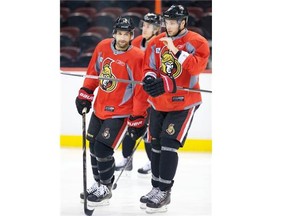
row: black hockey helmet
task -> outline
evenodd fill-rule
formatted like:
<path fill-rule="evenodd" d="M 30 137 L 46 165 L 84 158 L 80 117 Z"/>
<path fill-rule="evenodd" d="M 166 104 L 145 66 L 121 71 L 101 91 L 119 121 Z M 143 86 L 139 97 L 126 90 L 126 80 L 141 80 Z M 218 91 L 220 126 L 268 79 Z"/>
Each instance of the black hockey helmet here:
<path fill-rule="evenodd" d="M 173 5 L 165 11 L 162 16 L 164 20 L 167 19 L 174 19 L 180 21 L 182 21 L 184 18 L 186 21 L 186 26 L 188 22 L 188 18 L 189 14 L 187 8 L 181 5 Z"/>
<path fill-rule="evenodd" d="M 113 29 L 113 34 L 117 33 L 116 32 L 116 30 L 122 30 L 132 32 L 135 28 L 133 21 L 131 17 L 121 17 L 121 16 L 117 18 L 114 24 Z"/>
<path fill-rule="evenodd" d="M 154 13 L 148 13 L 143 17 L 143 21 L 157 26 L 160 26 L 161 22 L 160 17 L 161 16 Z"/>

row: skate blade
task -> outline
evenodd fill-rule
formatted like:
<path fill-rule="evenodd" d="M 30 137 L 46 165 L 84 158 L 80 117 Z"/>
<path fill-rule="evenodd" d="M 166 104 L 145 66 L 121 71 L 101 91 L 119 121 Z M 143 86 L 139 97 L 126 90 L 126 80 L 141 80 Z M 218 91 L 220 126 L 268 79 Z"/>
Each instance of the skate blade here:
<path fill-rule="evenodd" d="M 100 202 L 92 202 L 87 200 L 87 206 L 92 207 L 106 206 L 110 204 L 108 199 L 104 200 Z"/>
<path fill-rule="evenodd" d="M 137 172 L 138 177 L 143 178 L 151 178 L 152 176 L 151 172 L 150 172 L 146 174 L 141 173 Z"/>
<path fill-rule="evenodd" d="M 145 210 L 146 208 L 146 203 L 140 203 L 140 209 L 141 209 Z"/>
<path fill-rule="evenodd" d="M 154 208 L 146 207 L 146 213 L 151 214 L 156 213 L 160 213 L 167 212 L 168 209 L 166 205 L 164 206 L 163 206 L 160 208 Z"/>

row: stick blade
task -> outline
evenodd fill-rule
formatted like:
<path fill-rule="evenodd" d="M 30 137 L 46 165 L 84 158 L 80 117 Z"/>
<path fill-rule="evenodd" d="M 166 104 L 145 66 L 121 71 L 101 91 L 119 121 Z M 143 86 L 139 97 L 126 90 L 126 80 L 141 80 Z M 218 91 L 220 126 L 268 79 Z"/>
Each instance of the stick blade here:
<path fill-rule="evenodd" d="M 95 209 L 91 210 L 87 208 L 84 208 L 84 211 L 85 215 L 90 216 L 93 214 L 94 210 Z"/>
<path fill-rule="evenodd" d="M 114 191 L 117 187 L 117 183 L 114 183 L 112 187 L 112 188 Z"/>

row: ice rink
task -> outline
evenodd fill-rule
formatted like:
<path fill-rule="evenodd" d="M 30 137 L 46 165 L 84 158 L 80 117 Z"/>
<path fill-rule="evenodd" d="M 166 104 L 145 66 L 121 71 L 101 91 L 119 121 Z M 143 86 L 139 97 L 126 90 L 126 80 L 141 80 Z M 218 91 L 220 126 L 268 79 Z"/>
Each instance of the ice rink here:
<path fill-rule="evenodd" d="M 176 175 L 174 184 L 171 195 L 171 202 L 166 213 L 157 213 L 151 215 L 179 216 L 211 216 L 211 153 L 194 153 L 180 152 L 179 155 L 178 169 Z M 132 216 L 149 215 L 145 211 L 140 209 L 140 204 L 139 200 L 141 196 L 151 191 L 150 176 L 141 176 L 137 173 L 137 169 L 144 165 L 148 160 L 145 152 L 141 150 L 135 152 L 133 160 L 133 170 L 130 172 L 123 172 L 117 184 L 117 188 L 113 191 L 113 196 L 110 200 L 110 206 L 97 207 L 94 211 L 93 215 L 104 216 Z M 61 216 L 75 216 L 84 215 L 83 210 L 83 205 L 80 201 L 79 194 L 83 189 L 82 164 L 82 150 L 78 148 L 61 148 Z M 91 187 L 92 178 L 89 153 L 87 149 L 87 186 Z M 115 150 L 115 159 L 120 161 L 121 155 L 120 150 Z M 115 172 L 115 180 L 120 172 Z"/>

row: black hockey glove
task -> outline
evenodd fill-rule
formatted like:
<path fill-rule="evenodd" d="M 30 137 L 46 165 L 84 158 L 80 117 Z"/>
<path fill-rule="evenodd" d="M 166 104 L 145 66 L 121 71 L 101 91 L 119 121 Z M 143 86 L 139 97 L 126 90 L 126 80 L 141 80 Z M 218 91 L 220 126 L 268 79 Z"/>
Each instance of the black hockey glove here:
<path fill-rule="evenodd" d="M 75 101 L 78 113 L 81 115 L 84 108 L 88 109 L 87 110 L 86 112 L 87 114 L 90 110 L 91 106 L 91 102 L 92 102 L 94 97 L 93 92 L 93 91 L 87 88 L 83 87 L 81 88 L 80 89 L 78 95 L 76 98 L 76 101 Z"/>
<path fill-rule="evenodd" d="M 171 93 L 175 93 L 177 89 L 176 83 L 174 77 L 172 76 L 164 76 L 161 78 L 159 78 L 155 79 L 154 77 L 150 78 L 152 76 L 146 76 L 143 81 L 144 83 L 143 88 L 147 93 L 153 97 L 156 97 L 165 93 L 166 92 Z M 146 78 L 148 79 L 148 83 L 147 81 Z"/>
<path fill-rule="evenodd" d="M 128 133 L 130 137 L 134 140 L 136 140 L 144 134 L 146 130 L 147 126 L 145 120 L 146 119 L 142 116 L 130 116 L 128 120 Z"/>

